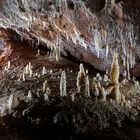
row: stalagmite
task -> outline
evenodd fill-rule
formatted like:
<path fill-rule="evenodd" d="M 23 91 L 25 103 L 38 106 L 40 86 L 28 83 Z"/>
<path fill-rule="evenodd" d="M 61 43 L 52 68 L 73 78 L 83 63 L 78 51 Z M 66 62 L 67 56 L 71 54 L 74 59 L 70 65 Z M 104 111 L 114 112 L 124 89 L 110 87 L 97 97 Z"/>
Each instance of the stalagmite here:
<path fill-rule="evenodd" d="M 29 71 L 32 70 L 32 66 L 30 61 L 28 65 Z"/>
<path fill-rule="evenodd" d="M 111 83 L 118 83 L 119 77 L 119 72 L 120 74 L 119 69 L 118 57 L 116 52 L 114 52 L 113 56 L 113 60 L 111 68 L 110 79 L 111 77 Z"/>
<path fill-rule="evenodd" d="M 107 75 L 105 73 L 103 80 L 105 82 L 109 82 L 109 79 Z"/>
<path fill-rule="evenodd" d="M 48 81 L 46 79 L 43 83 L 43 93 L 45 93 L 48 87 Z"/>
<path fill-rule="evenodd" d="M 43 75 L 45 75 L 47 72 L 45 67 L 43 67 L 42 74 Z"/>
<path fill-rule="evenodd" d="M 86 70 L 86 74 L 88 74 L 88 70 Z"/>
<path fill-rule="evenodd" d="M 117 102 L 118 103 L 122 102 L 121 101 L 121 95 L 120 91 L 119 87 L 120 89 L 120 84 L 118 83 L 116 84 L 115 84 L 114 88 L 111 93 L 110 96 L 111 97 Z M 113 96 L 111 96 L 111 95 L 112 95 Z"/>
<path fill-rule="evenodd" d="M 73 92 L 71 95 L 71 99 L 74 103 L 75 98 L 75 94 Z"/>
<path fill-rule="evenodd" d="M 25 73 L 28 74 L 29 74 L 29 65 L 27 64 L 25 68 Z"/>
<path fill-rule="evenodd" d="M 25 74 L 23 72 L 22 76 L 22 80 L 25 81 L 26 81 Z"/>
<path fill-rule="evenodd" d="M 112 91 L 114 87 L 115 86 L 110 86 L 106 88 L 106 95 L 109 95 Z"/>
<path fill-rule="evenodd" d="M 114 86 L 114 87 L 109 95 L 109 97 L 110 97 L 116 101 L 118 103 L 122 102 L 121 101 L 121 94 L 119 88 L 120 88 L 119 79 L 119 73 L 120 75 L 119 70 L 119 66 L 117 54 L 118 53 L 114 52 L 112 66 L 111 67 L 111 71 L 110 75 L 111 79 L 111 83 L 110 84 Z"/>
<path fill-rule="evenodd" d="M 101 83 L 98 79 L 97 84 L 98 88 L 101 88 Z"/>
<path fill-rule="evenodd" d="M 60 96 L 67 96 L 66 87 L 66 72 L 64 71 L 62 71 L 60 81 Z"/>
<path fill-rule="evenodd" d="M 97 72 L 96 77 L 100 82 L 102 79 L 102 78 L 100 74 L 98 73 Z"/>
<path fill-rule="evenodd" d="M 28 65 L 27 64 L 25 70 L 27 75 L 28 73 L 31 78 L 33 75 L 32 66 L 30 61 Z"/>
<path fill-rule="evenodd" d="M 85 89 L 84 93 L 85 91 L 85 96 L 88 97 L 90 97 L 90 84 L 88 74 L 85 79 Z"/>
<path fill-rule="evenodd" d="M 7 112 L 7 104 L 5 103 L 3 104 L 2 105 L 2 106 L 0 110 L 0 112 L 1 116 L 5 116 Z"/>
<path fill-rule="evenodd" d="M 51 90 L 48 86 L 46 89 L 45 95 L 46 94 L 49 96 L 51 94 Z"/>
<path fill-rule="evenodd" d="M 101 102 L 102 101 L 106 101 L 106 92 L 104 88 L 105 87 L 101 87 L 99 90 L 100 92 L 99 97 Z"/>
<path fill-rule="evenodd" d="M 44 94 L 44 99 L 45 101 L 49 101 L 49 97 L 47 93 Z"/>
<path fill-rule="evenodd" d="M 36 56 L 38 56 L 39 58 L 40 54 L 40 49 L 38 49 Z"/>
<path fill-rule="evenodd" d="M 33 97 L 31 90 L 29 90 L 28 93 L 27 97 L 31 100 Z"/>
<path fill-rule="evenodd" d="M 8 101 L 8 107 L 9 111 L 10 111 L 19 105 L 19 103 L 17 95 L 12 95 L 14 94 L 10 95 L 10 97 Z"/>
<path fill-rule="evenodd" d="M 78 93 L 79 93 L 84 90 L 85 82 L 85 76 L 86 76 L 83 64 L 80 64 L 80 71 L 78 73 L 77 79 L 77 83 Z"/>
<path fill-rule="evenodd" d="M 32 69 L 30 69 L 29 74 L 30 78 L 31 77 L 33 76 L 33 72 Z"/>
<path fill-rule="evenodd" d="M 126 84 L 127 80 L 126 78 L 123 78 L 121 82 L 121 84 Z"/>
<path fill-rule="evenodd" d="M 7 66 L 5 66 L 5 70 L 9 70 L 10 68 L 11 62 L 9 60 Z"/>
<path fill-rule="evenodd" d="M 108 57 L 109 49 L 108 45 L 106 45 L 106 59 Z"/>
<path fill-rule="evenodd" d="M 31 78 L 33 74 L 31 62 L 30 62 L 26 65 L 25 70 L 25 72 L 27 75 L 28 73 Z"/>
<path fill-rule="evenodd" d="M 91 87 L 91 91 L 92 91 L 94 96 L 97 97 L 99 96 L 99 90 L 96 82 L 93 80 Z"/>

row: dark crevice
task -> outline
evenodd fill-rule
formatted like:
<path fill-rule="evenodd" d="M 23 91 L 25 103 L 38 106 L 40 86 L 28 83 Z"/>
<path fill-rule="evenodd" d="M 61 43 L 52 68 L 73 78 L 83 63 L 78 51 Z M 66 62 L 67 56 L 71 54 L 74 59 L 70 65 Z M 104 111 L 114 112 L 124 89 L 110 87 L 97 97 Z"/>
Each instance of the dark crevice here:
<path fill-rule="evenodd" d="M 97 12 L 101 10 L 105 7 L 105 0 L 89 0 L 85 3 L 87 4 L 87 8 L 88 6 L 92 12 Z"/>

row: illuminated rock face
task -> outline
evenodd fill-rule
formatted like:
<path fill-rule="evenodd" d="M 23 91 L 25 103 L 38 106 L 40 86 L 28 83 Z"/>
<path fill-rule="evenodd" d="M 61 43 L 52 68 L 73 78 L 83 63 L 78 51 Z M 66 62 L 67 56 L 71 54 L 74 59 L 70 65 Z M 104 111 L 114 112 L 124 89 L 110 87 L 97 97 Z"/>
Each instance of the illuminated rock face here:
<path fill-rule="evenodd" d="M 0 13 L 1 11 L 0 19 L 2 19 L 0 23 L 0 29 L 6 29 L 13 39 L 16 40 L 20 38 L 20 40 L 28 40 L 29 44 L 33 46 L 43 46 L 52 50 L 56 56 L 57 61 L 60 54 L 61 55 L 68 58 L 72 56 L 76 61 L 81 62 L 89 63 L 97 69 L 104 71 L 110 68 L 112 58 L 113 50 L 116 49 L 119 55 L 119 60 L 121 71 L 126 68 L 129 74 L 129 69 L 133 68 L 135 64 L 139 63 L 139 55 L 140 51 L 139 42 L 139 25 L 140 21 L 137 17 L 139 12 L 137 6 L 140 5 L 138 1 L 132 4 L 131 0 L 122 2 L 113 0 L 93 0 L 78 1 L 74 0 L 65 0 L 61 1 L 49 0 L 43 1 L 45 0 L 25 0 L 2 0 L 0 3 Z M 12 28 L 14 32 L 10 32 Z"/>

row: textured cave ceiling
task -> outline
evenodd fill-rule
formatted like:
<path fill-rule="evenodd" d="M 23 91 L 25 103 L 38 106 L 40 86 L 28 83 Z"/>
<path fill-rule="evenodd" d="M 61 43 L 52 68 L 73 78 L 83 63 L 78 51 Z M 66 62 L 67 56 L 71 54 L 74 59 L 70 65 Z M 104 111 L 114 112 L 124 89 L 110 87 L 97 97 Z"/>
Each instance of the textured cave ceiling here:
<path fill-rule="evenodd" d="M 1 13 L 0 15 L 1 19 L 0 28 L 9 32 L 8 33 L 10 38 L 15 39 L 14 36 L 16 35 L 22 39 L 20 40 L 27 40 L 35 46 L 44 46 L 50 49 L 51 47 L 55 48 L 56 52 L 59 45 L 62 46 L 60 50 L 61 56 L 67 57 L 68 59 L 72 57 L 75 61 L 87 63 L 102 71 L 104 71 L 110 67 L 114 48 L 117 49 L 120 57 L 120 62 L 122 70 L 126 69 L 126 67 L 134 68 L 134 67 L 139 67 L 139 62 L 140 46 L 139 35 L 140 19 L 138 19 L 140 2 L 137 0 L 122 0 L 124 1 L 116 0 L 117 1 L 111 0 L 63 0 L 65 1 L 57 0 L 59 1 L 51 0 L 37 0 L 39 1 L 34 0 L 30 1 L 18 0 L 15 1 L 11 0 L 1 0 L 0 3 L 1 7 L 0 8 Z M 124 67 L 122 63 L 128 63 L 129 66 L 124 65 Z M 106 50 L 109 45 L 109 51 Z M 121 62 L 123 61 L 127 61 L 129 62 Z"/>

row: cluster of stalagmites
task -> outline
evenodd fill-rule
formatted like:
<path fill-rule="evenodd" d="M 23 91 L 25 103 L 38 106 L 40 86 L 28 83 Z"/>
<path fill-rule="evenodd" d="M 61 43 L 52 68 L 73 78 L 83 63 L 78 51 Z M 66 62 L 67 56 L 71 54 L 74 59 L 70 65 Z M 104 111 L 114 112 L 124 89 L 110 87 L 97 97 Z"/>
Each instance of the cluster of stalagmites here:
<path fill-rule="evenodd" d="M 126 100 L 124 95 L 120 93 L 120 85 L 124 84 L 127 80 L 126 76 L 122 81 L 123 82 L 119 82 L 119 68 L 118 57 L 116 52 L 114 52 L 110 75 L 107 71 L 102 77 L 98 72 L 97 75 L 91 80 L 89 77 L 88 70 L 85 70 L 83 65 L 81 62 L 79 69 L 80 69 L 78 73 L 76 87 L 77 85 L 77 89 L 69 95 L 69 93 L 67 93 L 67 88 L 66 71 L 61 69 L 60 68 L 61 76 L 57 76 L 60 80 L 60 88 L 59 86 L 60 92 L 60 97 L 69 96 L 74 103 L 75 99 L 75 98 L 77 94 L 79 98 L 82 97 L 94 99 L 95 98 L 99 100 L 100 102 L 104 102 L 108 101 L 112 103 L 115 102 L 121 105 L 121 106 L 125 106 L 131 108 L 131 104 L 129 100 Z M 53 79 L 53 71 L 51 70 L 48 71 L 44 66 L 41 73 L 42 74 L 34 73 L 33 71 L 33 67 L 30 61 L 25 67 L 22 74 L 20 75 L 19 80 L 20 81 L 26 81 L 26 78 L 29 77 L 31 78 L 36 77 L 38 78 L 44 75 L 49 74 L 50 74 Z M 1 106 L 1 116 L 3 116 L 10 112 L 19 105 L 20 101 L 18 99 L 18 95 L 14 94 L 13 94 L 9 97 L 8 101 Z M 42 89 L 42 93 L 44 97 L 44 101 L 49 101 L 49 97 L 52 93 L 51 92 L 51 88 L 48 83 L 47 79 L 43 82 Z M 31 90 L 29 90 L 26 97 L 26 102 L 33 100 L 33 95 Z M 10 60 L 4 70 L 9 72 L 10 68 Z M 135 81 L 135 82 L 138 86 L 139 83 Z"/>

